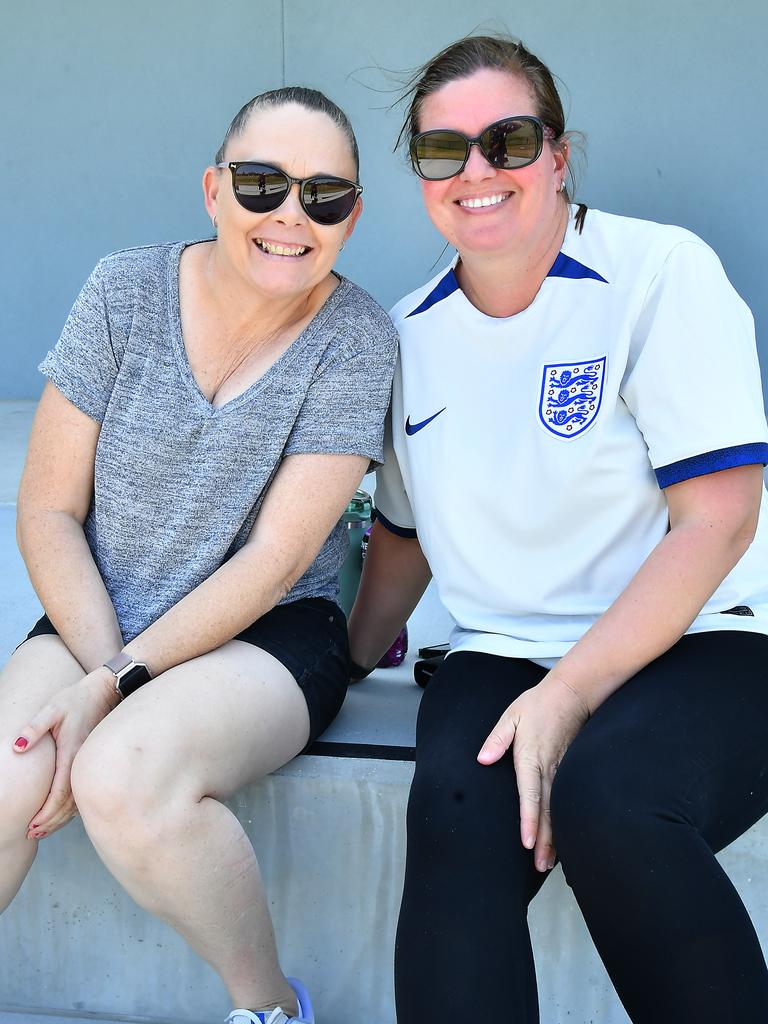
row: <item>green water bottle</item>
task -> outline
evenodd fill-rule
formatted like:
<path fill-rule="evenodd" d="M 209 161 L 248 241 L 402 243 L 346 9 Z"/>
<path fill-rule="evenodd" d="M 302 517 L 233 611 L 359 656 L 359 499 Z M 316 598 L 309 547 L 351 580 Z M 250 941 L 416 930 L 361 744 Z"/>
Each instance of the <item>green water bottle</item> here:
<path fill-rule="evenodd" d="M 354 603 L 360 580 L 362 568 L 362 542 L 363 536 L 372 523 L 372 500 L 370 494 L 362 490 L 357 490 L 341 519 L 346 524 L 349 540 L 349 550 L 340 570 L 339 577 L 340 592 L 339 603 L 344 612 L 348 616 Z"/>

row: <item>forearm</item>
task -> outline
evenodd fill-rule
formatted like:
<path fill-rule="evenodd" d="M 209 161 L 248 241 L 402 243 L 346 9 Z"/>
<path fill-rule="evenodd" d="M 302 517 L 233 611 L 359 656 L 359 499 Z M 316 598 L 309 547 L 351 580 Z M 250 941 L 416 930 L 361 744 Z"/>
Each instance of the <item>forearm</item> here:
<path fill-rule="evenodd" d="M 45 610 L 68 649 L 88 674 L 120 650 L 123 642 L 114 608 L 91 554 L 80 523 L 68 513 L 48 510 L 36 512 L 21 506 L 17 531 L 20 550 L 33 585 Z"/>
<path fill-rule="evenodd" d="M 297 578 L 294 573 L 287 572 L 278 555 L 268 549 L 246 544 L 236 554 L 123 648 L 135 659 L 146 664 L 154 677 L 179 664 L 212 651 L 224 644 L 273 607 L 286 595 Z"/>
<path fill-rule="evenodd" d="M 592 712 L 628 679 L 671 647 L 685 632 L 722 581 L 743 555 L 748 545 L 738 534 L 716 534 L 707 523 L 687 523 L 672 529 L 652 552 L 623 592 L 581 639 L 560 661 L 552 671 L 582 696 Z"/>
<path fill-rule="evenodd" d="M 367 465 L 366 457 L 334 454 L 295 454 L 284 459 L 269 489 L 248 540 L 231 558 L 127 645 L 125 649 L 135 660 L 146 663 L 153 676 L 220 647 L 273 607 L 286 596 L 315 560 L 359 483 Z M 297 514 L 297 495 L 315 494 L 315 501 L 304 508 L 304 514 Z"/>
<path fill-rule="evenodd" d="M 377 523 L 372 531 L 366 555 L 362 577 L 356 600 L 349 619 L 349 633 L 352 660 L 366 669 L 375 665 L 387 650 L 419 601 L 431 577 L 430 570 L 417 539 L 399 537 Z"/>

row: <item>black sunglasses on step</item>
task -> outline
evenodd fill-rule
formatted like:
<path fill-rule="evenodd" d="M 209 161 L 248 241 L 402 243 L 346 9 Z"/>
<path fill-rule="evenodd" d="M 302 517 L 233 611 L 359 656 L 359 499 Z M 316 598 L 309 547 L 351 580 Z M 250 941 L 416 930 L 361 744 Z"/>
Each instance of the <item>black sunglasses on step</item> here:
<path fill-rule="evenodd" d="M 294 178 L 275 166 L 252 161 L 237 161 L 216 164 L 218 168 L 227 168 L 231 171 L 233 192 L 238 203 L 249 212 L 262 214 L 276 210 L 286 199 L 293 184 L 298 185 L 301 206 L 309 218 L 321 225 L 337 225 L 349 217 L 359 196 L 363 190 L 362 186 L 346 179 L 324 175 L 313 176 L 305 179 Z"/>
<path fill-rule="evenodd" d="M 518 169 L 534 163 L 541 155 L 544 138 L 555 138 L 555 132 L 537 117 L 524 115 L 504 118 L 489 125 L 476 137 L 471 138 L 456 130 L 436 129 L 418 133 L 411 139 L 410 152 L 413 167 L 416 173 L 425 180 L 444 180 L 459 174 L 466 166 L 472 146 L 478 145 L 487 161 L 497 169 Z"/>

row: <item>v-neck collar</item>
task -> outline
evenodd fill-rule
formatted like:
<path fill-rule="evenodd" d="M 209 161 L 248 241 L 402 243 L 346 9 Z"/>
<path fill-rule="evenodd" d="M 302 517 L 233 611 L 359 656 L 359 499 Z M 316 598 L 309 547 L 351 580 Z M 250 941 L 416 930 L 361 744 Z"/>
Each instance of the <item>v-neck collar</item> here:
<path fill-rule="evenodd" d="M 352 282 L 334 271 L 339 280 L 338 285 L 297 337 L 264 372 L 260 377 L 239 394 L 220 406 L 214 406 L 203 394 L 192 371 L 184 342 L 181 320 L 179 279 L 181 255 L 188 246 L 199 244 L 210 239 L 177 242 L 170 250 L 167 267 L 167 307 L 169 326 L 174 352 L 182 378 L 196 403 L 211 418 L 226 415 L 240 408 L 270 384 L 272 380 L 299 358 L 316 332 L 322 330 L 350 289 Z"/>

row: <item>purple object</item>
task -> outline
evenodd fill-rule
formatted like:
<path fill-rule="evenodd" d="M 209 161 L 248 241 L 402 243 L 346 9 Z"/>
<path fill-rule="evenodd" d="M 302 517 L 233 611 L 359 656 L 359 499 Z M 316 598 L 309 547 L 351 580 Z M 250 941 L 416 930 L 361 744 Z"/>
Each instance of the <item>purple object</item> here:
<path fill-rule="evenodd" d="M 391 647 L 377 664 L 379 668 L 394 667 L 399 665 L 404 661 L 408 647 L 408 633 L 406 624 L 401 630 Z"/>
<path fill-rule="evenodd" d="M 364 562 L 366 556 L 368 544 L 369 542 L 372 529 L 372 526 L 366 529 L 363 535 L 361 542 L 361 558 Z"/>

